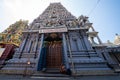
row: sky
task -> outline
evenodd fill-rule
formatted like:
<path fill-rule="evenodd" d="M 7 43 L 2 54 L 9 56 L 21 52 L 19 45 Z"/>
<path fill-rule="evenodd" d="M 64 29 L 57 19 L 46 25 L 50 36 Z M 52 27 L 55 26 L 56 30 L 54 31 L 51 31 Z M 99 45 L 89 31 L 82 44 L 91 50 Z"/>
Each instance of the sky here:
<path fill-rule="evenodd" d="M 81 15 L 84 15 L 89 17 L 89 20 L 92 24 L 93 22 L 93 28 L 94 26 L 95 30 L 99 32 L 99 36 L 102 41 L 103 42 L 107 42 L 105 41 L 110 40 L 112 42 L 114 41 L 115 35 L 116 33 L 120 35 L 120 4 L 120 0 L 0 0 L 0 32 L 4 31 L 8 26 L 12 24 L 21 19 L 24 20 L 29 20 L 29 24 L 30 23 L 36 18 L 47 8 L 50 3 L 57 2 L 61 2 L 62 5 L 70 12 L 75 16 L 78 17 Z"/>

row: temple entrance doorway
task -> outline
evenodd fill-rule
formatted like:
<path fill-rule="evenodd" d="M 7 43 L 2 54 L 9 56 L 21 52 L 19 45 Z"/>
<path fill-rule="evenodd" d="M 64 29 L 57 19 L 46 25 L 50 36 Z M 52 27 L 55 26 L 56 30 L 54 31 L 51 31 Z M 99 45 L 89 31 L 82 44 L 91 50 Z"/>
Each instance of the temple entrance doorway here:
<path fill-rule="evenodd" d="M 62 64 L 62 39 L 61 34 L 56 33 L 52 33 L 50 34 L 46 34 L 45 37 L 45 41 L 44 39 L 46 46 L 47 49 L 46 54 L 47 52 L 46 57 L 46 68 L 48 69 L 52 68 L 50 69 L 57 69 L 55 68 L 59 69 L 61 64 Z"/>

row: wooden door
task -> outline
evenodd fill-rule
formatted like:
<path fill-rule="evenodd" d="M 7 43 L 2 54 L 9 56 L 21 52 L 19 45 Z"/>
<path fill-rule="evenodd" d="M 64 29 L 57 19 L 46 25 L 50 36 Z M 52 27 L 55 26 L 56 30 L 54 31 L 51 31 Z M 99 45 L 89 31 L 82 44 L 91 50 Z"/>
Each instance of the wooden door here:
<path fill-rule="evenodd" d="M 47 50 L 47 61 L 46 59 L 47 63 L 47 68 L 59 68 L 62 62 L 62 46 L 61 42 L 57 41 L 58 42 L 52 42 L 48 43 Z"/>

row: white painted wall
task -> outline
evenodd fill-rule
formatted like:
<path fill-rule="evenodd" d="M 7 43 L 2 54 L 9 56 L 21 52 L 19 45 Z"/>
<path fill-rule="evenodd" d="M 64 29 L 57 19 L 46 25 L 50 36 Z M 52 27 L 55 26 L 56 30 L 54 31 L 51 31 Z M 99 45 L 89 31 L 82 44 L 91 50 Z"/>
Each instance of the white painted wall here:
<path fill-rule="evenodd" d="M 0 48 L 0 56 L 1 58 L 3 51 L 4 53 L 5 48 Z"/>

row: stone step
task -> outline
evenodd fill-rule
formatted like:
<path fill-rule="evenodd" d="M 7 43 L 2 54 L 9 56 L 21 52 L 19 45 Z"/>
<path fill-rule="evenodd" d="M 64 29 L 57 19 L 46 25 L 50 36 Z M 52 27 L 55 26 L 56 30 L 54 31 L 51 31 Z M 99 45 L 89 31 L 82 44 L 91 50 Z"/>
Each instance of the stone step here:
<path fill-rule="evenodd" d="M 75 68 L 77 72 L 78 70 L 82 71 L 86 71 L 89 70 L 87 71 L 91 70 L 89 71 L 96 70 L 110 70 L 114 71 L 110 68 L 107 67 L 103 68 Z"/>
<path fill-rule="evenodd" d="M 29 75 L 33 74 L 34 70 L 35 69 L 29 68 L 25 69 L 27 68 L 3 68 L 0 70 L 0 74 L 29 74 Z"/>
<path fill-rule="evenodd" d="M 3 67 L 9 67 L 7 68 L 11 67 L 18 68 L 29 66 L 32 67 L 33 67 L 37 64 L 32 60 L 30 60 L 30 64 L 29 65 L 27 64 L 27 60 L 23 59 L 25 60 L 17 59 L 13 59 L 15 60 L 10 60 L 5 62 L 6 65 Z"/>
<path fill-rule="evenodd" d="M 80 63 L 76 64 L 74 62 L 74 67 L 77 68 L 107 68 L 108 67 L 107 64 L 102 64 L 96 63 L 98 64 L 94 63 L 96 64 L 84 64 L 86 63 L 82 64 L 78 64 Z"/>
<path fill-rule="evenodd" d="M 28 58 L 29 57 L 30 58 L 34 58 L 35 56 L 35 52 L 34 54 L 32 53 L 22 53 L 21 59 L 22 58 Z M 14 58 L 19 58 L 20 56 L 20 54 L 16 54 L 15 53 Z"/>
<path fill-rule="evenodd" d="M 77 54 L 79 55 L 72 55 L 72 57 L 78 57 L 76 58 L 83 57 L 98 57 L 98 55 L 94 54 L 92 54 L 88 55 L 90 54 L 85 54 L 81 55 Z M 67 56 L 70 57 L 70 55 Z"/>
<path fill-rule="evenodd" d="M 87 55 L 88 53 L 91 54 L 98 54 L 95 52 L 71 52 L 73 56 L 74 55 Z M 69 56 L 69 52 L 68 50 L 68 54 Z"/>
<path fill-rule="evenodd" d="M 39 72 L 38 71 L 36 72 L 31 76 L 34 77 L 68 77 L 69 75 L 58 73 L 51 73 Z"/>
<path fill-rule="evenodd" d="M 100 63 L 106 63 L 106 61 L 102 60 L 98 58 L 99 59 L 80 59 L 76 58 L 78 59 L 74 58 L 70 59 L 69 57 L 69 63 L 73 62 L 74 63 L 81 63 L 79 64 L 84 63 L 82 64 L 86 63 L 90 64 L 89 63 L 91 64 L 94 63 L 92 64 L 97 63 L 95 64 Z"/>
<path fill-rule="evenodd" d="M 12 67 L 4 67 L 0 70 L 25 70 L 27 68 L 27 70 L 31 70 L 35 68 L 30 67 L 20 67 L 16 68 Z"/>
<path fill-rule="evenodd" d="M 48 73 L 60 73 L 60 69 L 58 68 L 47 68 L 46 71 Z"/>
<path fill-rule="evenodd" d="M 14 64 L 6 64 L 5 67 L 10 67 L 19 68 L 28 66 L 29 67 L 35 67 L 35 64 L 29 64 L 31 65 L 20 63 L 22 64 L 16 64 L 12 63 Z"/>
<path fill-rule="evenodd" d="M 11 59 L 5 62 L 8 63 L 27 63 L 29 61 L 32 63 L 36 63 L 36 59 L 32 58 L 27 59 L 29 58 L 20 58 L 22 59 L 16 58 L 12 58 L 14 59 Z"/>
<path fill-rule="evenodd" d="M 115 75 L 117 73 L 113 73 L 115 72 L 109 68 L 78 68 L 80 69 L 75 69 L 76 75 Z"/>

